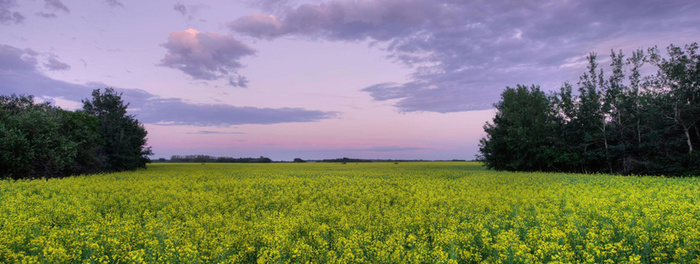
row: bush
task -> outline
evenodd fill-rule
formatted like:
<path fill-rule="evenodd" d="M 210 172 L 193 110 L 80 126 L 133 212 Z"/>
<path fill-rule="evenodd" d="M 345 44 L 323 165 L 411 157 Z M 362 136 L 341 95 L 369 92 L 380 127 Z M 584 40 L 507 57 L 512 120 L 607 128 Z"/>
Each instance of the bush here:
<path fill-rule="evenodd" d="M 99 171 L 102 165 L 101 146 L 102 141 L 97 133 L 97 119 L 81 111 L 75 112 L 66 111 L 47 103 L 35 104 L 32 96 L 0 96 L 0 178 L 46 178 L 61 177 L 73 174 L 92 173 Z"/>

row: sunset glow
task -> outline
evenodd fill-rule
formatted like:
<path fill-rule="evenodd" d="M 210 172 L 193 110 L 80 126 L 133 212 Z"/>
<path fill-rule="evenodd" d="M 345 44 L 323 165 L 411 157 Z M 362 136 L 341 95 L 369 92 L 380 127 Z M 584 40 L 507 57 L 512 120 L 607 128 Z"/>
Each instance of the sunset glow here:
<path fill-rule="evenodd" d="M 130 104 L 129 112 L 145 125 L 155 158 L 192 154 L 241 157 L 265 156 L 277 160 L 338 158 L 343 157 L 387 159 L 424 159 L 428 160 L 475 159 L 484 124 L 494 117 L 493 105 L 506 86 L 538 84 L 546 91 L 555 91 L 566 81 L 576 82 L 585 68 L 585 55 L 597 51 L 605 68 L 610 49 L 628 51 L 673 43 L 681 45 L 700 40 L 700 4 L 696 1 L 540 1 L 533 3 L 502 1 L 367 0 L 289 1 L 141 1 L 131 0 L 89 1 L 66 0 L 28 1 L 0 1 L 0 94 L 31 94 L 41 101 L 49 101 L 65 109 L 80 109 L 81 99 L 88 98 L 92 89 L 115 87 Z"/>

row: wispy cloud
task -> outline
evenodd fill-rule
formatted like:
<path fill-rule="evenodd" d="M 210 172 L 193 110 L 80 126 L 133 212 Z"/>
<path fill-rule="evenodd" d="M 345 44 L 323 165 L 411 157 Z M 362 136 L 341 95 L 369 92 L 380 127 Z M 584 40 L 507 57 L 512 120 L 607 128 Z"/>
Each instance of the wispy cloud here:
<path fill-rule="evenodd" d="M 218 131 L 212 131 L 202 130 L 204 131 L 188 132 L 185 134 L 201 134 L 205 135 L 212 134 L 246 134 L 242 132 Z"/>
<path fill-rule="evenodd" d="M 173 5 L 173 10 L 179 13 L 191 21 L 194 20 L 196 15 L 201 9 L 205 8 L 209 8 L 210 6 L 205 4 L 185 5 L 181 3 L 176 3 L 178 4 Z M 207 21 L 203 19 L 199 19 L 200 23 L 201 22 Z"/>
<path fill-rule="evenodd" d="M 111 7 L 114 8 L 118 7 L 122 7 L 123 9 L 124 5 L 122 3 L 117 0 L 106 0 L 107 4 Z"/>
<path fill-rule="evenodd" d="M 431 148 L 411 147 L 389 146 L 376 146 L 374 147 L 362 149 L 350 149 L 348 150 L 355 151 L 377 152 L 398 152 L 413 151 L 428 150 Z"/>
<path fill-rule="evenodd" d="M 167 53 L 159 65 L 180 70 L 196 80 L 209 80 L 226 79 L 230 85 L 240 87 L 247 87 L 247 81 L 244 76 L 237 74 L 237 70 L 244 66 L 238 61 L 243 57 L 255 54 L 255 50 L 231 36 L 214 33 L 204 33 L 193 29 L 171 32 L 167 42 L 161 45 L 167 49 Z"/>
<path fill-rule="evenodd" d="M 303 151 L 312 152 L 316 152 L 320 151 L 327 152 L 382 152 L 380 153 L 387 152 L 408 152 L 417 151 L 430 150 L 433 148 L 413 147 L 389 146 L 375 146 L 367 148 L 344 148 L 322 149 L 309 149 Z"/>
<path fill-rule="evenodd" d="M 209 126 L 227 126 L 243 124 L 268 124 L 290 122 L 313 122 L 337 117 L 339 113 L 295 108 L 267 108 L 243 107 L 221 104 L 195 104 L 174 98 L 162 98 L 140 89 L 115 89 L 122 94 L 124 101 L 130 103 L 130 113 L 136 115 L 140 122 L 180 125 Z M 101 83 L 75 84 L 50 78 L 39 71 L 38 66 L 41 58 L 39 53 L 28 49 L 22 49 L 0 44 L 0 90 L 3 94 L 8 93 L 29 94 L 41 97 L 54 98 L 76 102 L 89 97 L 92 90 L 109 86 Z"/>
<path fill-rule="evenodd" d="M 57 15 L 54 13 L 37 12 L 36 15 L 40 17 L 47 18 L 57 18 Z"/>
<path fill-rule="evenodd" d="M 67 14 L 69 14 L 71 10 L 59 0 L 45 0 L 45 7 L 48 9 L 55 11 L 61 11 Z"/>
<path fill-rule="evenodd" d="M 13 8 L 17 7 L 16 0 L 0 0 L 0 24 L 6 25 L 15 24 L 22 24 L 25 18 L 20 12 L 14 11 L 13 12 Z"/>
<path fill-rule="evenodd" d="M 182 15 L 186 15 L 187 13 L 187 9 L 185 5 L 178 3 L 173 6 L 173 10 L 174 10 L 182 14 Z"/>
<path fill-rule="evenodd" d="M 68 70 L 72 67 L 71 66 L 63 62 L 62 62 L 55 58 L 55 56 L 50 56 L 47 62 L 43 64 L 48 70 L 53 71 L 61 71 Z"/>
<path fill-rule="evenodd" d="M 381 83 L 363 88 L 377 101 L 397 100 L 396 107 L 403 112 L 419 111 L 446 112 L 464 111 L 490 108 L 506 85 L 512 86 L 518 83 L 538 83 L 560 77 L 559 85 L 568 76 L 582 68 L 560 68 L 569 60 L 600 48 L 602 53 L 617 48 L 616 43 L 624 43 L 636 48 L 643 48 L 636 44 L 663 33 L 671 41 L 688 38 L 683 36 L 700 35 L 700 1 L 657 1 L 651 0 L 633 1 L 477 1 L 419 0 L 370 0 L 364 1 L 332 0 L 316 4 L 307 3 L 294 6 L 288 1 L 266 1 L 261 5 L 264 10 L 272 10 L 273 14 L 253 14 L 235 19 L 228 24 L 232 31 L 256 38 L 272 40 L 287 36 L 349 42 L 365 42 L 385 50 L 390 59 L 414 69 L 411 80 L 405 83 Z M 602 43 L 610 43 L 604 47 L 597 47 Z"/>

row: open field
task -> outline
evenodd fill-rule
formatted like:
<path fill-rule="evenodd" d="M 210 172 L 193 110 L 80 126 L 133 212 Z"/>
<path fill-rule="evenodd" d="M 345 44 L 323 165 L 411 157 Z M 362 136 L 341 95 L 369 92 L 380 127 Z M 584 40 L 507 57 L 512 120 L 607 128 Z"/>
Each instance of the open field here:
<path fill-rule="evenodd" d="M 87 262 L 136 263 L 140 262 L 199 263 L 225 262 L 236 263 L 312 262 L 349 263 L 537 263 L 541 262 L 636 263 L 700 263 L 700 178 L 623 177 L 619 176 L 537 173 L 512 173 L 485 171 L 479 164 L 464 162 L 427 162 L 423 163 L 274 164 L 151 164 L 147 170 L 66 178 L 56 180 L 0 181 L 0 262 L 80 263 Z"/>

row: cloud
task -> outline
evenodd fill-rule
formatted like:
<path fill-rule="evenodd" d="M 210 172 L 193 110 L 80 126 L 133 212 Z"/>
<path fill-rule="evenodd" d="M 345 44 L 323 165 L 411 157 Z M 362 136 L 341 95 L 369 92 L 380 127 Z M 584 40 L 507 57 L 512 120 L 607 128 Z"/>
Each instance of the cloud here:
<path fill-rule="evenodd" d="M 235 31 L 258 38 L 268 39 L 272 39 L 283 35 L 289 33 L 289 29 L 282 29 L 282 23 L 273 15 L 254 14 L 249 16 L 243 17 L 229 23 L 229 27 Z"/>
<path fill-rule="evenodd" d="M 410 147 L 388 146 L 374 146 L 374 147 L 362 149 L 349 149 L 349 150 L 354 151 L 358 151 L 377 152 L 394 152 L 415 151 L 424 150 L 428 150 L 431 148 Z"/>
<path fill-rule="evenodd" d="M 412 147 L 390 146 L 375 146 L 367 148 L 346 148 L 324 149 L 310 149 L 305 151 L 309 151 L 315 152 L 319 151 L 342 152 L 376 152 L 380 153 L 389 152 L 406 152 L 417 151 L 430 150 L 433 148 Z"/>
<path fill-rule="evenodd" d="M 218 131 L 198 131 L 194 132 L 188 132 L 185 134 L 244 134 L 246 133 L 240 132 L 236 132 Z"/>
<path fill-rule="evenodd" d="M 57 18 L 57 15 L 53 13 L 37 12 L 36 15 L 44 18 Z"/>
<path fill-rule="evenodd" d="M 57 60 L 54 56 L 50 56 L 47 63 L 44 63 L 44 65 L 48 70 L 52 71 L 56 71 L 69 70 L 71 66 L 67 64 Z"/>
<path fill-rule="evenodd" d="M 245 3 L 252 7 L 256 8 L 260 8 L 266 11 L 280 11 L 291 8 L 298 1 L 294 0 L 246 0 Z"/>
<path fill-rule="evenodd" d="M 0 24 L 6 25 L 15 24 L 22 24 L 25 18 L 21 13 L 10 10 L 18 5 L 16 3 L 14 0 L 0 0 Z"/>
<path fill-rule="evenodd" d="M 268 124 L 292 122 L 313 122 L 337 117 L 337 113 L 331 112 L 316 111 L 297 108 L 270 108 L 240 107 L 228 105 L 214 104 L 195 104 L 187 103 L 179 99 L 150 99 L 142 105 L 138 106 L 140 110 L 137 114 L 140 120 L 144 122 L 178 125 L 213 126 L 224 126 L 246 124 Z"/>
<path fill-rule="evenodd" d="M 255 54 L 255 50 L 231 36 L 214 33 L 203 33 L 193 29 L 189 29 L 184 31 L 171 32 L 167 42 L 161 45 L 167 49 L 167 53 L 158 65 L 180 70 L 187 74 L 196 80 L 208 80 L 227 79 L 231 86 L 246 87 L 247 80 L 244 77 L 237 74 L 237 70 L 244 67 L 239 61 L 242 57 Z"/>
<path fill-rule="evenodd" d="M 70 13 L 70 9 L 66 6 L 59 0 L 45 0 L 45 7 L 51 10 L 58 11 L 62 11 L 68 14 Z"/>
<path fill-rule="evenodd" d="M 39 54 L 30 49 L 26 49 L 22 50 L 11 46 L 5 45 L 0 45 L 0 72 L 4 75 L 10 75 L 14 73 L 19 73 L 35 71 L 38 62 L 36 56 Z"/>
<path fill-rule="evenodd" d="M 491 108 L 505 86 L 533 83 L 559 85 L 569 76 L 584 71 L 581 67 L 561 67 L 576 58 L 598 49 L 602 52 L 620 48 L 643 48 L 650 39 L 657 39 L 659 45 L 667 45 L 666 41 L 686 41 L 699 34 L 700 1 L 662 1 L 646 0 L 630 2 L 597 0 L 589 1 L 461 1 L 439 0 L 332 0 L 316 4 L 301 4 L 291 8 L 286 1 L 267 1 L 263 9 L 272 10 L 275 14 L 253 14 L 235 19 L 227 25 L 232 31 L 256 38 L 271 40 L 287 36 L 349 42 L 363 42 L 386 51 L 389 59 L 412 68 L 411 80 L 405 83 L 380 83 L 362 89 L 377 101 L 396 100 L 395 106 L 402 112 L 420 111 L 445 112 L 467 111 Z"/>
<path fill-rule="evenodd" d="M 122 3 L 117 0 L 106 0 L 107 4 L 111 7 L 114 8 L 118 7 L 122 7 L 123 9 L 124 5 Z"/>
<path fill-rule="evenodd" d="M 173 6 L 173 10 L 174 10 L 182 14 L 182 15 L 186 15 L 187 13 L 187 8 L 182 4 L 178 3 Z"/>
<path fill-rule="evenodd" d="M 396 0 L 388 0 L 386 1 L 334 1 L 318 4 L 304 4 L 294 9 L 286 11 L 282 20 L 270 15 L 255 14 L 237 19 L 230 23 L 229 27 L 237 32 L 257 37 L 275 38 L 284 35 L 312 35 L 334 40 L 362 40 L 370 38 L 378 40 L 387 40 L 395 36 L 411 34 L 428 22 L 425 18 L 432 17 L 439 17 L 444 11 L 439 4 L 434 4 L 434 1 Z"/>
<path fill-rule="evenodd" d="M 204 8 L 208 8 L 211 6 L 203 4 L 191 5 L 186 6 L 180 3 L 178 3 L 173 6 L 173 10 L 187 17 L 188 20 L 193 20 L 200 9 Z M 207 20 L 202 19 L 198 20 L 201 22 L 205 22 Z"/>
<path fill-rule="evenodd" d="M 175 98 L 162 98 L 140 89 L 115 89 L 123 94 L 122 99 L 129 104 L 129 113 L 135 115 L 142 123 L 205 126 L 225 126 L 245 124 L 269 124 L 287 122 L 313 122 L 337 117 L 339 113 L 303 109 L 299 108 L 268 108 L 242 107 L 220 104 L 194 104 Z M 39 53 L 28 49 L 22 49 L 0 44 L 0 90 L 4 94 L 28 94 L 43 98 L 60 98 L 67 101 L 78 102 L 90 96 L 92 90 L 108 87 L 108 85 L 100 83 L 75 84 L 53 79 L 48 77 L 39 71 Z"/>

